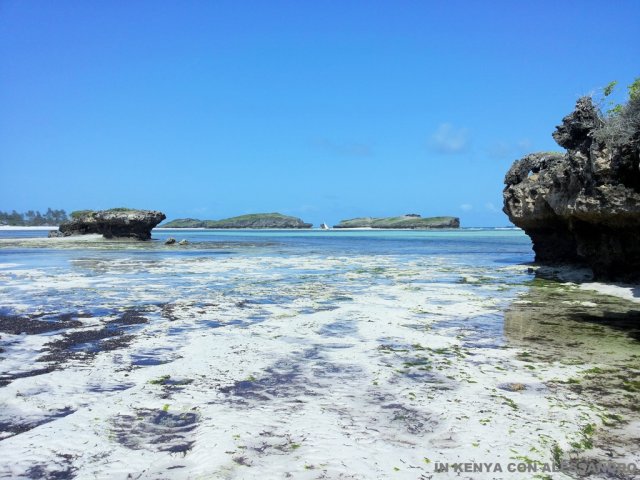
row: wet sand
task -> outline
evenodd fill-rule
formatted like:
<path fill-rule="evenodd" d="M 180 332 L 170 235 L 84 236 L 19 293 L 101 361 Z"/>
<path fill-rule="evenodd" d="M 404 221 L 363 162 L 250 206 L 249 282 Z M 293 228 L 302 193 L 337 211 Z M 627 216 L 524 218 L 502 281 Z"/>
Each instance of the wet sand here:
<path fill-rule="evenodd" d="M 480 462 L 541 466 L 560 460 L 567 462 L 564 472 L 538 473 L 536 478 L 577 478 L 571 462 L 582 459 L 638 463 L 640 354 L 635 303 L 579 289 L 577 285 L 535 280 L 526 266 L 475 266 L 443 257 L 418 258 L 389 255 L 335 256 L 194 256 L 158 260 L 127 255 L 106 259 L 89 255 L 71 260 L 69 266 L 36 268 L 15 263 L 0 264 L 0 306 L 0 474 L 7 477 L 38 478 L 276 478 L 533 478 L 536 473 L 434 473 L 435 463 Z"/>

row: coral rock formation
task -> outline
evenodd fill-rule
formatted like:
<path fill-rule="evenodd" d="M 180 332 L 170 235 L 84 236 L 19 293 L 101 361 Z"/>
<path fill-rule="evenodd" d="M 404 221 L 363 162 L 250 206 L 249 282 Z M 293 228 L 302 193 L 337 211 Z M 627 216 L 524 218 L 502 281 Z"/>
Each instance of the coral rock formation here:
<path fill-rule="evenodd" d="M 632 132 L 621 142 L 599 135 L 606 123 L 590 99 L 586 96 L 578 101 L 574 112 L 564 118 L 562 124 L 556 128 L 553 137 L 559 145 L 567 149 L 566 153 L 535 153 L 515 162 L 505 176 L 504 211 L 515 225 L 523 229 L 531 238 L 537 261 L 543 263 L 572 263 L 590 266 L 596 277 L 615 279 L 637 279 L 640 275 L 640 129 L 636 123 Z"/>

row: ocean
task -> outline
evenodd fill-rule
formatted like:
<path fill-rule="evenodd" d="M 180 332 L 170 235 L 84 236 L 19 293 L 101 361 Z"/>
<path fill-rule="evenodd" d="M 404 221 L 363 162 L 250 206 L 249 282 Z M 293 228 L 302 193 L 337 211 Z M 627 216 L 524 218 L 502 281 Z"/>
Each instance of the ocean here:
<path fill-rule="evenodd" d="M 486 478 L 477 473 L 434 473 L 434 465 L 486 462 L 504 468 L 498 478 L 530 478 L 546 465 L 564 463 L 552 478 L 576 478 L 580 459 L 640 464 L 637 446 L 640 360 L 636 302 L 601 294 L 577 284 L 536 277 L 530 240 L 518 229 L 469 229 L 434 231 L 219 231 L 158 229 L 150 242 L 109 241 L 95 238 L 46 239 L 46 231 L 0 231 L 0 476 L 11 478 L 379 478 Z M 164 245 L 167 237 L 189 241 L 188 245 Z"/>

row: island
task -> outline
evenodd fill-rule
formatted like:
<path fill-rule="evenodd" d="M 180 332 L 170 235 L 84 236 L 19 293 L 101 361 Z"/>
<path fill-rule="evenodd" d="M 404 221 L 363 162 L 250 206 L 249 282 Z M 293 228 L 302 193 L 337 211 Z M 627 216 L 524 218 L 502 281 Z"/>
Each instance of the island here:
<path fill-rule="evenodd" d="M 275 213 L 263 213 L 249 214 L 218 220 L 203 220 L 187 218 L 174 220 L 161 225 L 162 228 L 170 228 L 174 229 L 181 228 L 231 229 L 307 229 L 312 227 L 312 223 L 306 223 L 301 218 Z"/>
<path fill-rule="evenodd" d="M 589 96 L 578 99 L 574 112 L 564 118 L 553 134 L 555 141 L 567 151 L 563 153 L 546 152 L 530 154 L 515 162 L 505 176 L 504 211 L 515 225 L 523 229 L 531 238 L 536 262 L 550 264 L 578 264 L 591 267 L 596 278 L 619 280 L 637 280 L 640 276 L 640 174 L 638 166 L 640 150 L 640 93 L 636 93 L 628 102 L 607 115 L 602 115 Z"/>
<path fill-rule="evenodd" d="M 424 218 L 417 214 L 406 214 L 401 216 L 376 218 L 377 217 L 365 217 L 343 220 L 332 228 L 338 229 L 347 228 L 363 228 L 386 229 L 429 229 L 460 228 L 460 218 L 447 216 L 433 217 L 426 217 Z"/>
<path fill-rule="evenodd" d="M 96 211 L 90 210 L 75 211 L 71 213 L 71 219 L 60 224 L 59 229 L 49 232 L 49 237 L 62 237 L 92 234 L 100 234 L 105 238 L 128 238 L 140 240 L 149 240 L 151 236 L 151 230 L 167 217 L 160 211 L 141 210 L 128 208 L 112 208 L 114 209 Z"/>

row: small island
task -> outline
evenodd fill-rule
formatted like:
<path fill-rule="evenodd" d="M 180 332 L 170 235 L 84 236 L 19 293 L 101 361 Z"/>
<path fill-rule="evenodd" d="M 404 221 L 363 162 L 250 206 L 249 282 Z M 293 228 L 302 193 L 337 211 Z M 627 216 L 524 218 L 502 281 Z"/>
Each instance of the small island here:
<path fill-rule="evenodd" d="M 229 229 L 307 229 L 312 227 L 312 223 L 306 223 L 302 219 L 277 213 L 258 213 L 238 216 L 220 220 L 203 220 L 187 218 L 174 220 L 161 225 L 161 228 L 170 228 L 174 229 L 181 228 Z"/>
<path fill-rule="evenodd" d="M 424 218 L 417 214 L 406 214 L 401 216 L 376 218 L 374 217 L 365 217 L 343 220 L 338 224 L 333 227 L 337 229 L 356 228 L 391 229 L 429 229 L 460 228 L 460 218 L 447 216 L 433 217 L 426 217 Z"/>

